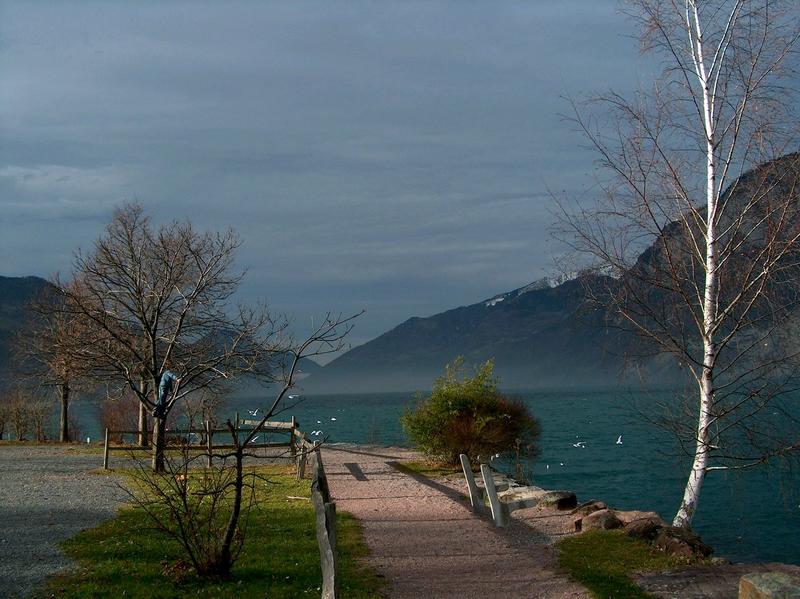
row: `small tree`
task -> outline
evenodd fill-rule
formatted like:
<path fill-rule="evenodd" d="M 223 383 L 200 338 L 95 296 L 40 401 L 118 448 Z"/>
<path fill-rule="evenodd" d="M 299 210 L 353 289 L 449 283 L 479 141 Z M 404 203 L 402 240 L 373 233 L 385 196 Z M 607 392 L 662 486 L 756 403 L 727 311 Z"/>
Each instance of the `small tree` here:
<path fill-rule="evenodd" d="M 52 400 L 40 395 L 37 395 L 31 398 L 27 406 L 27 410 L 29 417 L 30 424 L 32 425 L 37 442 L 42 442 L 47 440 L 46 434 L 47 422 L 52 415 Z"/>
<path fill-rule="evenodd" d="M 497 390 L 498 379 L 493 376 L 493 361 L 488 361 L 476 369 L 473 377 L 463 376 L 464 359 L 460 357 L 445 367 L 445 374 L 434 382 L 431 394 L 426 398 L 418 397 L 415 409 L 407 409 L 401 418 L 403 428 L 426 456 L 451 464 L 457 464 L 461 453 L 468 455 L 471 460 L 487 459 L 495 453 L 514 451 L 526 456 L 534 456 L 537 452 L 536 442 L 540 431 L 538 422 L 523 403 L 505 396 Z"/>
<path fill-rule="evenodd" d="M 141 464 L 133 475 L 138 484 L 129 493 L 136 504 L 143 508 L 158 528 L 176 540 L 181 545 L 188 560 L 200 577 L 227 578 L 245 541 L 248 517 L 255 500 L 255 484 L 261 478 L 254 470 L 248 472 L 244 464 L 245 458 L 264 458 L 249 447 L 266 421 L 276 414 L 284 398 L 294 384 L 298 362 L 304 357 L 339 352 L 343 347 L 343 340 L 351 329 L 351 322 L 356 316 L 345 318 L 328 315 L 304 342 L 285 349 L 281 385 L 271 406 L 250 433 L 242 440 L 229 419 L 226 423 L 233 449 L 214 454 L 218 465 L 207 467 L 192 467 L 194 461 L 205 456 L 192 456 L 184 444 L 182 455 L 175 459 L 165 458 L 165 472 L 155 472 Z"/>
<path fill-rule="evenodd" d="M 69 297 L 54 287 L 48 287 L 28 306 L 31 318 L 16 336 L 14 342 L 20 382 L 24 379 L 28 385 L 53 390 L 57 393 L 60 409 L 59 438 L 60 442 L 68 442 L 71 438 L 69 427 L 69 408 L 74 392 L 90 372 L 81 345 L 86 336 L 84 332 L 85 323 L 76 312 L 65 305 Z"/>
<path fill-rule="evenodd" d="M 17 389 L 13 389 L 7 394 L 8 418 L 15 437 L 17 441 L 23 441 L 29 431 L 29 403 L 31 398 L 25 393 Z"/>
<path fill-rule="evenodd" d="M 10 397 L 7 391 L 0 390 L 0 440 L 3 440 L 7 424 L 10 417 Z"/>

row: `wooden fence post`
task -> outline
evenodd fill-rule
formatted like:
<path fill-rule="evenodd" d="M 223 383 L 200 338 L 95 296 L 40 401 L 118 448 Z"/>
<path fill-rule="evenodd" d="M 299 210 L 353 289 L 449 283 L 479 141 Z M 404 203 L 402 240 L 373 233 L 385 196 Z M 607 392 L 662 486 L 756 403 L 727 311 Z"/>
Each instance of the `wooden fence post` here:
<path fill-rule="evenodd" d="M 212 432 L 210 420 L 207 420 L 205 423 L 206 432 L 207 454 L 207 467 L 211 468 L 213 459 L 212 456 Z"/>
<path fill-rule="evenodd" d="M 291 419 L 291 427 L 289 443 L 290 447 L 290 451 L 292 458 L 296 458 L 297 454 L 297 450 L 295 442 L 295 432 L 297 428 L 297 422 L 294 414 Z"/>
<path fill-rule="evenodd" d="M 306 464 L 308 455 L 308 451 L 306 446 L 305 433 L 301 433 L 300 443 L 301 449 L 301 454 L 297 466 L 297 479 L 302 480 L 305 475 Z"/>
<path fill-rule="evenodd" d="M 326 477 L 319 450 L 313 451 L 313 472 L 311 490 L 311 494 L 316 516 L 316 533 L 320 554 L 322 574 L 322 599 L 337 599 L 338 595 L 336 565 L 337 567 L 336 550 L 336 504 L 330 501 L 330 495 Z"/>
<path fill-rule="evenodd" d="M 337 555 L 336 526 L 336 506 L 335 502 L 330 502 L 324 504 L 325 517 L 325 521 L 330 549 L 329 562 L 327 572 L 323 565 L 323 572 L 322 599 L 335 599 L 339 597 L 338 588 Z"/>
<path fill-rule="evenodd" d="M 109 429 L 105 428 L 104 444 L 103 465 L 103 469 L 106 470 L 108 469 L 109 453 Z"/>

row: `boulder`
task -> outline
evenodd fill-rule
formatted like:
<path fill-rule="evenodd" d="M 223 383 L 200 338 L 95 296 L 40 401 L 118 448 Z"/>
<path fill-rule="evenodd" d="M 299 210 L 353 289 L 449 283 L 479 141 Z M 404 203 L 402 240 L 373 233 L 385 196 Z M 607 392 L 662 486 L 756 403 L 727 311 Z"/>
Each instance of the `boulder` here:
<path fill-rule="evenodd" d="M 688 528 L 676 527 L 669 526 L 660 529 L 652 543 L 653 547 L 668 554 L 684 557 L 707 557 L 713 553 L 713 548 L 703 543 L 699 536 Z"/>
<path fill-rule="evenodd" d="M 667 526 L 667 523 L 663 521 L 663 520 L 657 512 L 647 511 L 616 511 L 617 517 L 626 525 L 627 525 L 634 521 L 644 519 L 654 519 L 663 523 L 662 526 Z"/>
<path fill-rule="evenodd" d="M 599 510 L 606 509 L 607 505 L 603 502 L 598 500 L 589 500 L 591 501 L 585 502 L 573 509 L 572 513 L 578 516 L 582 517 Z"/>
<path fill-rule="evenodd" d="M 577 498 L 575 493 L 567 491 L 549 491 L 542 496 L 539 503 L 544 506 L 555 507 L 560 510 L 572 510 L 577 504 Z"/>
<path fill-rule="evenodd" d="M 616 515 L 614 511 L 610 509 L 603 509 L 591 513 L 586 516 L 575 520 L 575 531 L 600 530 L 606 530 L 620 528 L 623 524 Z"/>
<path fill-rule="evenodd" d="M 636 519 L 625 524 L 625 531 L 630 537 L 651 541 L 656 538 L 660 530 L 668 526 L 657 514 L 655 517 L 652 516 Z M 625 522 L 623 518 L 618 514 L 621 520 Z"/>
<path fill-rule="evenodd" d="M 790 599 L 794 598 L 800 599 L 800 578 L 779 572 L 767 572 L 763 573 L 748 574 L 741 577 L 739 583 L 739 599 L 774 599 L 781 598 Z"/>

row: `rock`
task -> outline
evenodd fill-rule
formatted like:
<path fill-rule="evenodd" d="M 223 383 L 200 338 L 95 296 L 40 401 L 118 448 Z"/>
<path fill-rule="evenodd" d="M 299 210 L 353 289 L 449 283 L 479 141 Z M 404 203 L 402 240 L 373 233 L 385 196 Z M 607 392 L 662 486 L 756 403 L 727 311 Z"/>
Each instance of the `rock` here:
<path fill-rule="evenodd" d="M 629 536 L 649 541 L 654 540 L 660 531 L 664 528 L 668 526 L 661 518 L 656 515 L 655 517 L 647 517 L 641 518 L 628 522 L 625 526 L 625 531 Z"/>
<path fill-rule="evenodd" d="M 610 509 L 603 509 L 591 513 L 586 516 L 575 520 L 575 531 L 600 530 L 606 530 L 620 528 L 623 524 L 616 515 L 614 511 Z"/>
<path fill-rule="evenodd" d="M 741 577 L 739 583 L 739 599 L 800 599 L 800 578 L 779 572 L 768 572 L 764 573 L 748 574 Z"/>
<path fill-rule="evenodd" d="M 604 502 L 597 500 L 589 500 L 591 501 L 585 502 L 573 509 L 572 513 L 582 517 L 599 510 L 608 508 Z"/>
<path fill-rule="evenodd" d="M 723 557 L 719 556 L 721 557 L 714 557 L 710 559 L 710 563 L 711 565 L 720 566 L 730 565 L 732 562 L 727 558 Z"/>
<path fill-rule="evenodd" d="M 673 555 L 690 558 L 693 557 L 707 557 L 713 553 L 713 548 L 703 543 L 697 534 L 687 528 L 667 526 L 661 529 L 656 536 L 652 543 L 653 547 L 666 553 Z"/>
<path fill-rule="evenodd" d="M 543 495 L 540 500 L 540 505 L 555 507 L 560 510 L 569 510 L 574 508 L 577 504 L 577 498 L 575 493 L 567 491 L 550 491 Z"/>
<path fill-rule="evenodd" d="M 660 516 L 657 512 L 647 511 L 616 511 L 617 516 L 626 526 L 634 521 L 644 519 L 652 519 L 657 520 L 662 523 L 662 526 L 667 526 L 667 524 Z"/>

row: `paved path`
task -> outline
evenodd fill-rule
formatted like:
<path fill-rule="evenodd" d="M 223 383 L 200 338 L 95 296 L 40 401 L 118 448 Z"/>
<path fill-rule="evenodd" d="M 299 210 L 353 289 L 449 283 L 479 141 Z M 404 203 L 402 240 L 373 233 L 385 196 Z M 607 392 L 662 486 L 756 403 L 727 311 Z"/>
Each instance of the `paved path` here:
<path fill-rule="evenodd" d="M 540 513 L 527 522 L 516 520 L 509 529 L 495 529 L 487 518 L 473 514 L 457 480 L 430 481 L 399 472 L 391 464 L 414 456 L 406 450 L 347 446 L 326 446 L 322 454 L 330 487 L 338 509 L 350 512 L 362 522 L 370 554 L 368 561 L 387 581 L 386 596 L 390 598 L 462 599 L 501 596 L 505 599 L 528 598 L 589 598 L 588 592 L 557 570 L 550 536 L 542 532 L 547 529 L 548 515 Z M 544 525 L 537 531 L 537 521 Z"/>

